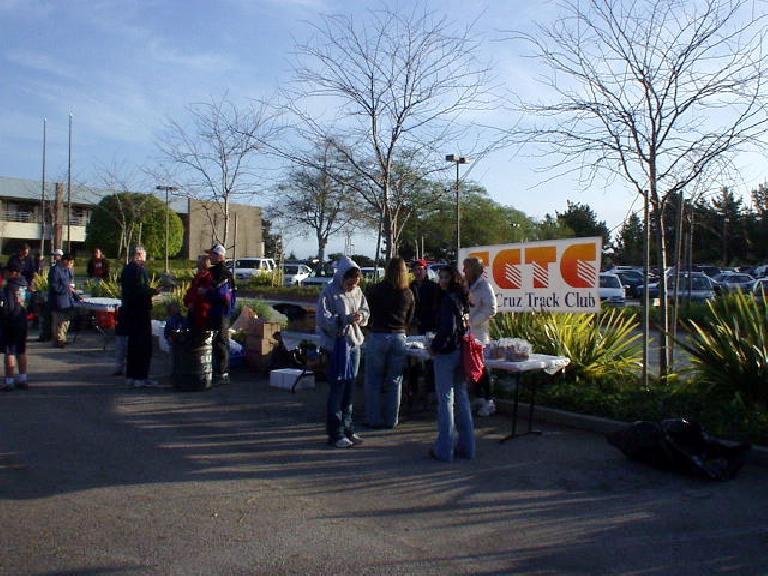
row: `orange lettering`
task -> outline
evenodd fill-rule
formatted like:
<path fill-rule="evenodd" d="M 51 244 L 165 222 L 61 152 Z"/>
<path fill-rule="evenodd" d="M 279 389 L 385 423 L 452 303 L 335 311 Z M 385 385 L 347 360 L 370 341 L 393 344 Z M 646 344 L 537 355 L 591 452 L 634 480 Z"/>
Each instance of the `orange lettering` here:
<path fill-rule="evenodd" d="M 521 251 L 518 247 L 514 249 L 507 249 L 499 251 L 494 258 L 493 265 L 493 276 L 495 284 L 501 289 L 521 289 L 522 277 L 519 265 L 521 264 Z"/>
<path fill-rule="evenodd" d="M 547 246 L 543 247 L 535 247 L 527 248 L 525 252 L 525 263 L 533 265 L 533 276 L 534 280 L 533 285 L 534 288 L 547 288 L 549 285 L 549 264 L 556 261 L 556 248 L 553 246 Z"/>
<path fill-rule="evenodd" d="M 597 256 L 595 243 L 591 242 L 570 245 L 562 254 L 560 264 L 560 269 L 563 280 L 568 284 L 575 288 L 593 288 L 597 286 L 598 271 L 596 265 Z"/>

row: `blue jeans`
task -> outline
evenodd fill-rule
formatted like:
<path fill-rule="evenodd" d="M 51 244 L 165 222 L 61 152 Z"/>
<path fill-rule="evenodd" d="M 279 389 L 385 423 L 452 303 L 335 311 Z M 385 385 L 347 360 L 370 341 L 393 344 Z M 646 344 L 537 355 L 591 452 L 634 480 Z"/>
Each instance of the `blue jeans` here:
<path fill-rule="evenodd" d="M 329 380 L 330 387 L 327 404 L 326 430 L 330 441 L 336 441 L 342 438 L 351 436 L 354 432 L 352 421 L 352 395 L 355 381 L 358 371 L 360 359 L 360 347 L 352 347 L 351 354 L 352 369 L 354 377 L 348 380 Z"/>
<path fill-rule="evenodd" d="M 454 447 L 456 455 L 470 459 L 475 457 L 476 448 L 470 402 L 466 383 L 464 377 L 461 350 L 434 356 L 435 385 L 438 404 L 438 437 L 434 447 L 437 458 L 444 461 L 451 462 L 454 457 Z"/>
<path fill-rule="evenodd" d="M 365 387 L 365 396 L 368 425 L 372 427 L 381 427 L 392 428 L 397 427 L 403 375 L 406 356 L 406 339 L 404 333 L 371 333 L 366 344 Z M 382 415 L 381 398 L 384 393 L 384 406 Z"/>

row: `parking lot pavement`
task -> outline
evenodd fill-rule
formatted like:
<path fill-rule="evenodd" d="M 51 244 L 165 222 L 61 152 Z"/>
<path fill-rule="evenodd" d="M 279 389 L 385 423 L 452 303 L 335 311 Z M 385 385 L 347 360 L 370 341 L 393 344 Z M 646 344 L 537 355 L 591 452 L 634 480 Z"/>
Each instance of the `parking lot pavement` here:
<path fill-rule="evenodd" d="M 340 451 L 324 445 L 322 418 L 325 387 L 292 395 L 242 373 L 229 386 L 202 393 L 178 393 L 169 389 L 126 389 L 120 380 L 108 376 L 111 361 L 88 337 L 71 349 L 59 350 L 31 345 L 31 390 L 0 395 L 0 574 L 644 574 L 760 574 L 768 572 L 768 497 L 765 469 L 747 466 L 732 483 L 715 484 L 650 470 L 627 461 L 598 435 L 548 426 L 543 437 L 528 436 L 500 445 L 498 441 L 508 424 L 501 416 L 479 421 L 479 458 L 447 465 L 430 460 L 426 452 L 435 430 L 431 416 L 405 420 L 396 432 L 364 432 L 364 445 Z"/>

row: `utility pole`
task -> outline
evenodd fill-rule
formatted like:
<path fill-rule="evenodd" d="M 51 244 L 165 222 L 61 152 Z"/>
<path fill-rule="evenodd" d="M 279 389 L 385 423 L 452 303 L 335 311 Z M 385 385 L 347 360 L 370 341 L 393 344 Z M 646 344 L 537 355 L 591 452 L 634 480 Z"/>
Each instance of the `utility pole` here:
<path fill-rule="evenodd" d="M 71 254 L 71 165 L 72 143 L 72 122 L 73 116 L 70 112 L 69 117 L 68 155 L 67 187 L 67 252 Z"/>

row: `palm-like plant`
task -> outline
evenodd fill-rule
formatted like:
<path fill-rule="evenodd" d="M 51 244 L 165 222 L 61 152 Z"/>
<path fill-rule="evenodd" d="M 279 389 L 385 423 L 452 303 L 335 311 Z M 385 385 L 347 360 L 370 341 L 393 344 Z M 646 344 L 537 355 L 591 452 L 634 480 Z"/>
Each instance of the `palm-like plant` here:
<path fill-rule="evenodd" d="M 690 322 L 690 341 L 677 341 L 692 357 L 693 369 L 698 378 L 698 383 L 722 398 L 731 398 L 738 394 L 744 401 L 764 408 L 768 406 L 768 304 L 763 300 L 755 299 L 750 294 L 738 293 L 718 299 L 708 304 L 711 317 L 707 323 Z"/>
<path fill-rule="evenodd" d="M 497 315 L 492 322 L 491 333 L 494 338 L 507 337 L 518 337 L 527 339 L 537 353 L 567 356 L 572 360 L 565 372 L 577 381 L 617 379 L 636 374 L 641 362 L 640 335 L 637 331 L 637 320 L 616 310 L 611 310 L 600 314 L 555 314 L 547 312 Z"/>

